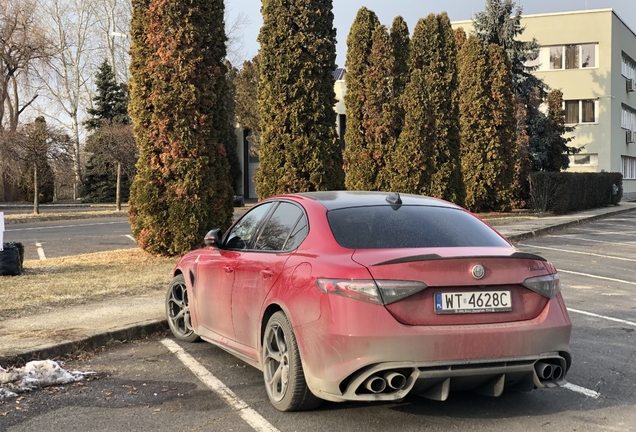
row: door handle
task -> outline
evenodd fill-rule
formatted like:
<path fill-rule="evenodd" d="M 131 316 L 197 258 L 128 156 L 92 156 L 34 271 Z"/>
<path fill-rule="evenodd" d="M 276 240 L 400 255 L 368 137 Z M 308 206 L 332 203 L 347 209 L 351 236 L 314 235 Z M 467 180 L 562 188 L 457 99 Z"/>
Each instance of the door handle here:
<path fill-rule="evenodd" d="M 272 277 L 273 277 L 274 273 L 273 271 L 269 270 L 261 270 L 260 273 L 264 279 L 268 279 Z"/>
<path fill-rule="evenodd" d="M 234 272 L 233 268 L 228 266 L 229 267 L 225 267 L 224 269 L 227 274 L 230 274 Z"/>

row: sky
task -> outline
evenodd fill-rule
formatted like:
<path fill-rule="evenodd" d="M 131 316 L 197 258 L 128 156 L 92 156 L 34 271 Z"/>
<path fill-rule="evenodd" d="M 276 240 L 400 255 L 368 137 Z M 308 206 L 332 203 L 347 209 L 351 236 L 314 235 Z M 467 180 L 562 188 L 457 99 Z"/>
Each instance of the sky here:
<path fill-rule="evenodd" d="M 337 30 L 337 66 L 344 67 L 346 52 L 346 39 L 358 9 L 364 6 L 376 13 L 381 23 L 389 27 L 397 14 L 403 16 L 412 32 L 419 18 L 423 18 L 432 13 L 436 14 L 446 11 L 452 21 L 466 20 L 471 19 L 474 13 L 481 11 L 485 8 L 486 0 L 333 0 L 334 26 Z M 636 0 L 516 0 L 516 4 L 523 7 L 523 14 L 531 14 L 612 8 L 631 29 L 636 32 Z M 259 46 L 256 40 L 262 21 L 260 12 L 261 0 L 225 0 L 230 19 L 239 13 L 243 13 L 252 23 L 245 27 L 243 34 L 243 59 L 250 59 L 257 54 Z"/>

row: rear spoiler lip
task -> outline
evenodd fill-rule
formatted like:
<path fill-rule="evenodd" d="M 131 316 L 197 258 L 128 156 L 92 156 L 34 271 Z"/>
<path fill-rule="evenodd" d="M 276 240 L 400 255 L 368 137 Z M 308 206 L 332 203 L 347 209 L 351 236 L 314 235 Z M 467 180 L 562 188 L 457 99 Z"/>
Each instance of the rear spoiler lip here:
<path fill-rule="evenodd" d="M 535 254 L 522 252 L 516 252 L 510 255 L 486 255 L 464 256 L 443 257 L 437 254 L 429 254 L 403 257 L 381 262 L 369 266 L 371 267 L 394 264 L 424 261 L 435 261 L 440 260 L 461 259 L 492 258 L 515 259 L 527 259 L 548 262 L 545 258 Z"/>

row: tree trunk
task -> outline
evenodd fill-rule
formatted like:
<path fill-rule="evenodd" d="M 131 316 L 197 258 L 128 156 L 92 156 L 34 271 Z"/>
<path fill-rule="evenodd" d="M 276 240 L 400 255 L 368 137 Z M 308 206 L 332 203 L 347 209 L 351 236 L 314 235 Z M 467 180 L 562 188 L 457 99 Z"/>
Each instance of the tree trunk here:
<path fill-rule="evenodd" d="M 38 164 L 34 163 L 34 206 L 33 213 L 37 215 L 38 213 L 39 215 L 39 201 L 38 192 L 39 194 L 38 187 L 38 178 L 37 165 Z"/>
<path fill-rule="evenodd" d="M 121 201 L 120 197 L 121 187 L 121 163 L 117 161 L 117 170 L 116 191 L 116 209 L 117 211 L 121 211 Z"/>

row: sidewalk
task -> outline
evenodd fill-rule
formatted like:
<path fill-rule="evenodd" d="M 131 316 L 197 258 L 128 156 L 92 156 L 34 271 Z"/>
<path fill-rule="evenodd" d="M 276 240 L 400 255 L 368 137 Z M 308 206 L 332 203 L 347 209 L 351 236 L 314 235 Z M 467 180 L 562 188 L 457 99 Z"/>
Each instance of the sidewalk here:
<path fill-rule="evenodd" d="M 94 303 L 58 309 L 48 313 L 0 321 L 0 366 L 5 367 L 34 359 L 44 359 L 63 355 L 79 349 L 91 349 L 105 344 L 111 340 L 123 340 L 136 338 L 167 328 L 163 294 L 155 294 L 150 296 L 116 298 Z M 636 202 L 621 202 L 620 206 L 615 206 L 585 211 L 570 215 L 542 217 L 518 215 L 520 217 L 490 217 L 485 219 L 507 238 L 514 242 L 536 236 L 544 235 L 552 231 L 630 211 L 636 210 Z"/>

